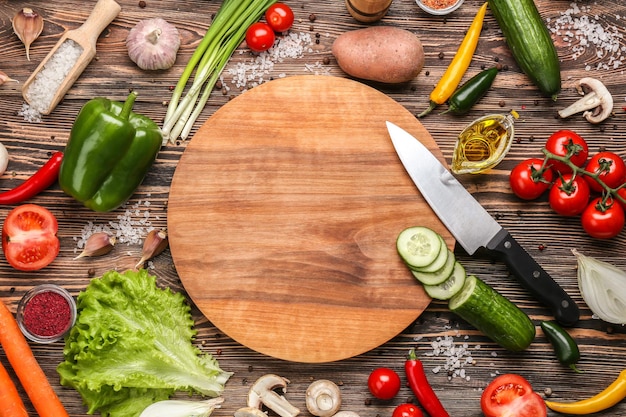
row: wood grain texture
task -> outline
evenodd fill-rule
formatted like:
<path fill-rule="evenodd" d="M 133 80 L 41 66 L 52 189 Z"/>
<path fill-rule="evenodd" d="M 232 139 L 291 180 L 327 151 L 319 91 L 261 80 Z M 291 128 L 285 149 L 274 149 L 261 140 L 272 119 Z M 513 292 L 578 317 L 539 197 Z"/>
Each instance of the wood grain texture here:
<path fill-rule="evenodd" d="M 542 395 L 549 388 L 554 400 L 571 401 L 589 397 L 608 385 L 626 365 L 626 329 L 594 319 L 579 293 L 572 247 L 626 269 L 626 233 L 610 241 L 598 241 L 585 236 L 577 218 L 565 218 L 552 213 L 545 198 L 530 202 L 520 201 L 509 192 L 508 173 L 522 159 L 539 155 L 546 138 L 557 129 L 573 129 L 585 138 L 594 152 L 604 146 L 626 158 L 626 75 L 623 64 L 606 68 L 601 65 L 625 52 L 601 50 L 600 45 L 588 44 L 575 60 L 573 50 L 582 43 L 566 29 L 552 33 L 562 63 L 563 89 L 556 103 L 541 96 L 516 65 L 493 16 L 488 11 L 476 54 L 464 79 L 497 62 L 504 67 L 488 93 L 466 116 L 432 114 L 421 120 L 449 163 L 457 134 L 474 119 L 488 113 L 518 110 L 522 118 L 516 123 L 516 139 L 503 163 L 485 175 L 460 177 L 461 182 L 572 296 L 581 308 L 581 321 L 570 331 L 580 345 L 582 375 L 572 373 L 557 362 L 552 349 L 541 332 L 525 353 L 505 352 L 448 311 L 445 303 L 432 302 L 420 316 L 389 342 L 353 358 L 327 363 L 306 364 L 276 359 L 242 346 L 207 320 L 190 298 L 198 335 L 196 343 L 204 351 L 215 355 L 224 369 L 235 373 L 226 386 L 224 405 L 212 415 L 226 417 L 244 405 L 252 381 L 267 372 L 277 373 L 291 380 L 286 397 L 308 417 L 303 396 L 310 381 L 326 377 L 341 386 L 344 410 L 356 411 L 363 417 L 390 416 L 396 405 L 415 399 L 406 385 L 392 402 L 373 399 L 366 386 L 367 376 L 375 367 L 388 366 L 402 374 L 404 360 L 409 348 L 416 348 L 435 390 L 450 413 L 456 417 L 480 417 L 479 399 L 483 389 L 497 373 L 516 372 L 528 378 Z M 97 55 L 55 111 L 40 123 L 27 123 L 18 113 L 23 103 L 19 84 L 0 85 L 0 141 L 10 150 L 9 170 L 0 177 L 0 190 L 11 189 L 29 176 L 55 151 L 63 149 L 77 113 L 86 100 L 99 95 L 122 101 L 132 88 L 140 93 L 134 109 L 159 121 L 164 117 L 166 102 L 186 63 L 203 36 L 221 2 L 217 0 L 147 0 L 143 9 L 137 0 L 119 0 L 122 10 L 97 41 Z M 61 255 L 48 268 L 33 274 L 12 270 L 0 253 L 0 297 L 14 310 L 20 297 L 34 285 L 50 281 L 66 286 L 75 296 L 92 279 L 108 270 L 132 268 L 140 257 L 141 245 L 118 244 L 106 257 L 76 260 L 76 240 L 88 222 L 100 225 L 116 222 L 125 209 L 106 214 L 93 213 L 75 203 L 55 186 L 30 201 L 50 208 L 60 221 Z M 0 0 L 0 69 L 23 83 L 66 30 L 79 28 L 94 7 L 95 0 L 34 1 Z M 422 12 L 413 0 L 394 0 L 385 18 L 373 25 L 390 25 L 407 29 L 419 36 L 425 48 L 425 66 L 418 78 L 402 86 L 371 85 L 415 115 L 428 105 L 428 95 L 449 64 L 482 0 L 466 0 L 460 9 L 447 17 L 433 17 Z M 278 62 L 267 78 L 321 73 L 345 78 L 329 51 L 335 38 L 346 31 L 369 26 L 354 21 L 341 0 L 286 1 L 297 15 L 293 32 L 311 34 L 312 41 L 302 57 Z M 129 29 L 141 19 L 161 16 L 177 26 L 183 39 L 176 65 L 167 71 L 143 72 L 133 65 L 126 53 L 125 39 Z M 177 164 L 190 141 L 163 148 L 150 172 L 126 209 L 140 203 L 133 219 L 147 219 L 154 228 L 167 227 L 169 189 Z M 504 265 L 480 254 L 469 258 L 458 246 L 454 252 L 469 272 L 481 277 L 527 312 L 536 324 L 552 317 L 508 273 Z M 591 125 L 579 116 L 564 120 L 555 119 L 554 113 L 578 98 L 573 83 L 584 75 L 602 79 L 615 98 L 614 115 L 602 125 Z M 621 0 L 578 0 L 572 18 L 588 18 L 625 36 L 626 4 Z M 35 354 L 72 417 L 88 417 L 77 392 L 60 387 L 55 369 L 62 358 L 62 342 L 47 346 L 31 345 Z M 43 33 L 31 47 L 31 61 L 26 60 L 24 47 L 11 30 L 12 15 L 24 6 L 40 8 L 46 22 Z M 432 343 L 445 336 L 453 339 L 456 349 L 466 349 L 473 361 L 463 366 L 466 378 L 451 375 L 443 368 L 449 358 L 433 354 Z M 158 276 L 158 284 L 185 293 L 169 250 L 156 258 L 150 272 Z M 224 83 L 233 88 L 228 92 L 215 90 L 192 135 L 219 109 L 242 93 L 225 73 Z M 550 28 L 571 8 L 572 0 L 534 0 Z M 229 67 L 251 62 L 255 57 L 242 45 L 232 58 Z M 599 415 L 626 416 L 626 401 Z M 35 413 L 22 390 L 22 395 L 31 414 Z M 0 207 L 1 218 L 13 207 Z M 0 359 L 7 368 L 6 357 L 0 349 Z"/>
<path fill-rule="evenodd" d="M 437 145 L 420 122 L 393 99 L 366 85 L 339 77 L 307 75 L 277 79 L 248 91 L 219 109 L 190 141 L 178 165 L 172 181 L 168 209 L 171 253 L 182 283 L 199 309 L 222 331 L 247 347 L 277 358 L 301 362 L 329 362 L 356 356 L 390 340 L 416 319 L 431 301 L 396 255 L 395 240 L 402 229 L 418 224 L 428 226 L 445 235 L 451 249 L 455 241 L 414 187 L 396 155 L 385 127 L 386 119 L 407 127 L 443 160 Z"/>

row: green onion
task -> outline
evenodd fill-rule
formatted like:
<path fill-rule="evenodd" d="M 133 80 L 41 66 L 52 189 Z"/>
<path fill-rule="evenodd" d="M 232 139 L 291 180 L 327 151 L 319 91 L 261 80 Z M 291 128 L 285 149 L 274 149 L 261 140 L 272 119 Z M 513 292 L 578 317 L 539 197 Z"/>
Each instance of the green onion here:
<path fill-rule="evenodd" d="M 203 110 L 217 81 L 233 53 L 245 38 L 245 34 L 248 27 L 259 19 L 270 5 L 274 4 L 278 0 L 224 0 L 211 25 L 190 59 L 175 88 L 169 103 L 163 126 L 163 136 L 173 143 L 179 137 L 184 140 L 188 137 L 193 125 Z M 192 84 L 183 98 L 183 93 L 195 70 Z"/>

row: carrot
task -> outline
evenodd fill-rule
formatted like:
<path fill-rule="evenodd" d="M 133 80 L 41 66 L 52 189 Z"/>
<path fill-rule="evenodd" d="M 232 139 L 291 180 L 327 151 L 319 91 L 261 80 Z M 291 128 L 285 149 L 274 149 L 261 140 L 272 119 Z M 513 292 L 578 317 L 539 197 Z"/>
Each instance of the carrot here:
<path fill-rule="evenodd" d="M 8 360 L 40 417 L 70 417 L 55 392 L 33 354 L 27 341 L 21 332 L 13 315 L 2 301 L 0 301 L 0 344 L 4 350 Z"/>
<path fill-rule="evenodd" d="M 28 414 L 16 388 L 10 376 L 4 366 L 0 363 L 0 417 L 28 417 Z"/>

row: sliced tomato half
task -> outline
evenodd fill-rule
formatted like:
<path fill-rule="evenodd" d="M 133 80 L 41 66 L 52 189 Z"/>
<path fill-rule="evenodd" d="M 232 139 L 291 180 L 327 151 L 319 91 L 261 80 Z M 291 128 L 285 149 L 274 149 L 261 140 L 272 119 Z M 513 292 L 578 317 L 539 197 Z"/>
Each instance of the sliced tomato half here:
<path fill-rule="evenodd" d="M 486 417 L 547 417 L 547 408 L 543 400 L 540 395 L 533 391 L 531 384 L 523 377 L 516 374 L 505 374 L 495 378 L 487 387 L 483 392 L 481 399 L 481 409 Z"/>
<path fill-rule="evenodd" d="M 24 271 L 33 271 L 41 269 L 50 264 L 58 256 L 60 249 L 60 243 L 57 236 L 58 224 L 56 217 L 47 209 L 41 206 L 33 204 L 25 204 L 15 208 L 7 215 L 2 228 L 2 249 L 9 264 L 16 269 Z"/>

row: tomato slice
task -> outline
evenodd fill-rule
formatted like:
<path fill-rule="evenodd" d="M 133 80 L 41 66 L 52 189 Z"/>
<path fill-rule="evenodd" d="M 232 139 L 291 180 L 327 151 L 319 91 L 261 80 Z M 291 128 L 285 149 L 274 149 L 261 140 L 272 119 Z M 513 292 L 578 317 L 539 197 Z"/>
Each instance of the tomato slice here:
<path fill-rule="evenodd" d="M 15 208 L 7 215 L 2 228 L 2 249 L 9 264 L 16 269 L 24 271 L 33 271 L 41 269 L 50 264 L 58 255 L 60 248 L 60 243 L 57 236 L 58 222 L 54 215 L 44 207 L 33 204 L 25 204 Z"/>
<path fill-rule="evenodd" d="M 547 408 L 543 400 L 532 388 L 530 383 L 518 374 L 505 374 L 495 378 L 487 387 L 483 392 L 481 399 L 481 409 L 486 417 L 547 417 Z"/>

